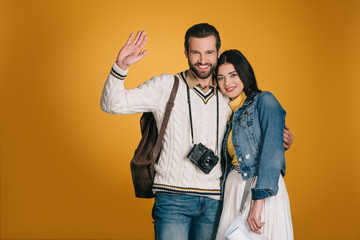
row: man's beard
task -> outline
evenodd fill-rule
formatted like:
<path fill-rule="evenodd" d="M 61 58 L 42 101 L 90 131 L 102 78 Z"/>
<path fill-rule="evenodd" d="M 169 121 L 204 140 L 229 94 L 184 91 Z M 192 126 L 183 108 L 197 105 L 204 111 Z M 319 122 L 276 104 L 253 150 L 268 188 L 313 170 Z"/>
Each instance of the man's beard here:
<path fill-rule="evenodd" d="M 201 79 L 205 79 L 209 78 L 214 71 L 215 67 L 216 69 L 216 65 L 214 66 L 211 64 L 207 64 L 211 67 L 210 68 L 209 72 L 205 73 L 201 73 L 197 70 L 195 66 L 198 65 L 202 65 L 200 64 L 196 64 L 192 65 L 189 60 L 188 58 L 188 63 L 190 67 L 190 68 L 195 75 L 199 78 Z"/>

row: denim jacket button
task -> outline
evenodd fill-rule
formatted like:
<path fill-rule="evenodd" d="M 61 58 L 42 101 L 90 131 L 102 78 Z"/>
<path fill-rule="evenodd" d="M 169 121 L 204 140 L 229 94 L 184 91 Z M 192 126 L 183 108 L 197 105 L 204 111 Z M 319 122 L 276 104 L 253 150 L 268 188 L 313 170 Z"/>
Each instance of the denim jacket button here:
<path fill-rule="evenodd" d="M 247 175 L 247 173 L 245 173 L 242 175 L 246 177 Z"/>
<path fill-rule="evenodd" d="M 238 120 L 239 119 L 235 119 L 234 122 L 236 123 Z"/>
<path fill-rule="evenodd" d="M 239 144 L 234 144 L 234 147 L 237 147 L 238 145 Z"/>
<path fill-rule="evenodd" d="M 238 161 L 241 162 L 242 162 L 242 158 L 239 158 Z"/>

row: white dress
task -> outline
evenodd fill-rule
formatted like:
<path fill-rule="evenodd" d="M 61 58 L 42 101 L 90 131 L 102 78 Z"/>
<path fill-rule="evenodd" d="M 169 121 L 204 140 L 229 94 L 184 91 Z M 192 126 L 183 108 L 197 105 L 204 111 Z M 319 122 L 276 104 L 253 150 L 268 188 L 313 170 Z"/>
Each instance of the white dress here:
<path fill-rule="evenodd" d="M 289 199 L 283 178 L 280 176 L 278 184 L 279 188 L 277 195 L 271 197 L 265 198 L 263 209 L 261 216 L 261 222 L 265 222 L 265 224 L 260 231 L 270 240 L 290 240 L 294 239 Z M 240 206 L 246 181 L 242 179 L 242 176 L 233 168 L 228 175 L 226 180 L 224 201 L 223 204 L 223 208 L 219 224 L 216 240 L 223 240 L 225 232 L 239 214 Z M 251 197 L 251 189 L 245 203 L 245 207 L 243 215 L 246 221 L 252 202 Z M 255 188 L 256 180 L 251 187 L 251 188 Z"/>

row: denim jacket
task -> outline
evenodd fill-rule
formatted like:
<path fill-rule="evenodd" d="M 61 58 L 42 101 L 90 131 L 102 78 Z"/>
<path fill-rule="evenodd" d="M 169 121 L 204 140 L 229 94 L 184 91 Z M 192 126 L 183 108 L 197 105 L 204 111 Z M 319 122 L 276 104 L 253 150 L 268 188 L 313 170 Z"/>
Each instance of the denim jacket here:
<path fill-rule="evenodd" d="M 276 195 L 278 191 L 278 182 L 280 174 L 285 177 L 285 162 L 283 140 L 284 142 L 283 132 L 285 124 L 285 118 L 286 112 L 277 100 L 272 93 L 265 91 L 248 97 L 243 105 L 234 112 L 232 117 L 228 123 L 226 132 L 222 146 L 224 174 L 223 187 L 228 173 L 231 168 L 231 160 L 227 153 L 227 140 L 230 130 L 232 130 L 232 140 L 235 152 L 243 179 L 245 180 L 256 175 L 257 177 L 256 187 L 252 189 L 252 200 L 262 199 Z"/>

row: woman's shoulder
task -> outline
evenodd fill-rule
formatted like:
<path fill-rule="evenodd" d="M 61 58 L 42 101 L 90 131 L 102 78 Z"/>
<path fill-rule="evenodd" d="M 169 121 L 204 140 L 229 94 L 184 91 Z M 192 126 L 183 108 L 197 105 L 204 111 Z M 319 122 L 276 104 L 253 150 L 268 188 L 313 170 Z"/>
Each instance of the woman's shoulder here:
<path fill-rule="evenodd" d="M 267 102 L 268 101 L 272 101 L 276 100 L 277 102 L 276 96 L 275 98 L 274 94 L 269 91 L 263 91 L 259 93 L 258 93 L 256 97 L 257 97 L 257 101 L 263 101 Z"/>
<path fill-rule="evenodd" d="M 263 91 L 259 93 L 258 93 L 257 97 L 257 101 L 258 105 L 262 106 L 263 105 L 269 107 L 277 107 L 281 106 L 279 102 L 275 96 L 274 95 L 274 94 L 269 91 Z"/>
<path fill-rule="evenodd" d="M 275 98 L 274 94 L 269 91 L 262 91 L 257 94 L 258 99 L 266 99 L 264 100 L 269 99 Z"/>

